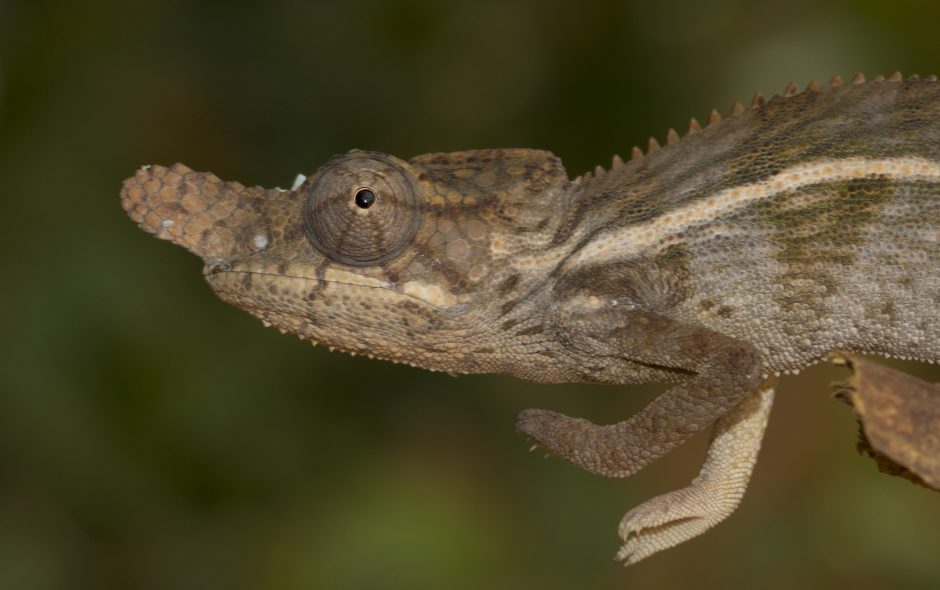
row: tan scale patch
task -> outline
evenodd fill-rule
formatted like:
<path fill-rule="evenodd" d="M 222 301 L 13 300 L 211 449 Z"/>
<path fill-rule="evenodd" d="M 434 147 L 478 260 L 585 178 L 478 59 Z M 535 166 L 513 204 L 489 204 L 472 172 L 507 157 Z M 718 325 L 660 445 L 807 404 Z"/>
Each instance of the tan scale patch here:
<path fill-rule="evenodd" d="M 480 173 L 476 178 L 476 183 L 480 186 L 487 187 L 493 185 L 496 181 L 496 175 L 491 172 Z"/>
<path fill-rule="evenodd" d="M 468 275 L 469 281 L 476 282 L 486 276 L 488 270 L 486 265 L 482 264 L 476 264 L 470 268 Z"/>
<path fill-rule="evenodd" d="M 376 278 L 343 270 L 338 268 L 327 268 L 322 278 L 326 281 L 367 287 L 384 288 L 391 288 L 391 284 Z"/>
<path fill-rule="evenodd" d="M 447 255 L 450 260 L 456 262 L 460 262 L 466 259 L 470 252 L 470 248 L 465 239 L 458 239 L 449 243 L 446 248 Z"/>
<path fill-rule="evenodd" d="M 486 237 L 486 226 L 482 222 L 476 221 L 471 221 L 466 224 L 466 232 L 468 237 L 472 240 L 480 241 Z"/>
<path fill-rule="evenodd" d="M 449 232 L 455 225 L 452 219 L 448 217 L 441 217 L 437 223 L 437 228 L 439 232 L 445 233 Z"/>
<path fill-rule="evenodd" d="M 403 293 L 416 298 L 437 307 L 448 307 L 457 303 L 457 298 L 437 285 L 429 284 L 418 281 L 409 281 L 403 285 Z"/>

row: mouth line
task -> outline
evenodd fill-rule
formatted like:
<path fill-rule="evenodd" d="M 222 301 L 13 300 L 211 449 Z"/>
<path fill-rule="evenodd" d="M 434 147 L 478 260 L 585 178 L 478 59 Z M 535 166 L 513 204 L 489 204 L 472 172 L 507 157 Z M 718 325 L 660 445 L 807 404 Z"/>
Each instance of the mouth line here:
<path fill-rule="evenodd" d="M 283 274 L 268 272 L 220 268 L 219 266 L 213 266 L 211 267 L 207 265 L 203 271 L 203 276 L 207 279 L 213 275 L 230 274 L 246 274 L 258 276 L 265 276 L 294 279 L 312 282 L 331 284 L 388 291 L 413 300 L 442 312 L 448 312 L 445 308 L 440 307 L 417 297 L 389 287 L 359 284 L 355 283 L 287 274 Z"/>

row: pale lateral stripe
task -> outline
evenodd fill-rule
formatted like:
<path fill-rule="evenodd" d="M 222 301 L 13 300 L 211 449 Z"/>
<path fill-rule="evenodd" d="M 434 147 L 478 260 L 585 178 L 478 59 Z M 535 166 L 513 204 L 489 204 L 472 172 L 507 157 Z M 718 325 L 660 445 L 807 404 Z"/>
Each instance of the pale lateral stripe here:
<path fill-rule="evenodd" d="M 823 183 L 845 181 L 879 176 L 902 181 L 925 181 L 940 182 L 940 163 L 917 157 L 875 159 L 858 157 L 806 163 L 791 167 L 761 181 L 724 190 L 706 198 L 691 203 L 644 223 L 614 230 L 601 235 L 587 245 L 564 266 L 570 267 L 585 264 L 596 264 L 619 258 L 624 258 L 653 249 L 679 233 L 728 215 L 759 200 L 772 198 L 792 190 Z"/>

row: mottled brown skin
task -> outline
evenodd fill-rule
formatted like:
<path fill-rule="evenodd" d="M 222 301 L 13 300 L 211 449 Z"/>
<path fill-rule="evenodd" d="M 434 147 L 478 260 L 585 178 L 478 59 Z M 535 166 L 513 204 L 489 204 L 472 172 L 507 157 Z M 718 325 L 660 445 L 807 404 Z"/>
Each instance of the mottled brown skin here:
<path fill-rule="evenodd" d="M 940 270 L 940 84 L 933 80 L 893 79 L 811 88 L 755 104 L 701 130 L 695 122 L 683 140 L 670 131 L 670 144 L 598 173 L 570 181 L 558 157 L 536 150 L 485 150 L 417 156 L 408 161 L 358 150 L 334 159 L 296 190 L 248 188 L 181 166 L 144 168 L 124 183 L 123 207 L 145 230 L 183 246 L 204 259 L 206 280 L 221 298 L 288 332 L 349 352 L 455 373 L 496 372 L 540 382 L 635 383 L 672 380 L 676 384 L 635 416 L 607 427 L 544 410 L 522 411 L 516 427 L 555 454 L 603 476 L 625 476 L 637 471 L 755 394 L 770 375 L 797 371 L 836 348 L 940 362 Z M 356 194 L 366 188 L 377 197 L 370 207 L 359 207 Z"/>

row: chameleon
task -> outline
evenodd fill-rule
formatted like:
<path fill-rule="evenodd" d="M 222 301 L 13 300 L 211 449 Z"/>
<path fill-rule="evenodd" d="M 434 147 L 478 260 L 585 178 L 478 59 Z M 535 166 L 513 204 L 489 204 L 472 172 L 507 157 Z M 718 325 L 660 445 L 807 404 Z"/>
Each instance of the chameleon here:
<path fill-rule="evenodd" d="M 183 166 L 145 166 L 122 184 L 122 207 L 140 227 L 203 258 L 205 279 L 217 296 L 283 331 L 341 351 L 453 374 L 496 373 L 542 383 L 568 382 L 617 385 L 665 381 L 671 387 L 630 418 L 604 426 L 544 409 L 522 410 L 515 428 L 548 452 L 602 477 L 628 477 L 708 426 L 713 430 L 701 471 L 687 487 L 655 497 L 628 511 L 618 526 L 623 543 L 615 558 L 628 565 L 696 536 L 728 517 L 740 503 L 754 467 L 779 376 L 801 371 L 835 349 L 931 362 L 940 362 L 940 85 L 936 78 L 896 75 L 812 83 L 802 91 L 791 83 L 780 96 L 756 95 L 748 108 L 736 102 L 727 116 L 712 110 L 707 126 L 693 120 L 683 138 L 671 128 L 663 145 L 651 137 L 648 148 L 571 180 L 559 158 L 546 150 L 494 149 L 424 154 L 405 160 L 379 152 L 354 150 L 331 159 L 309 177 L 300 175 L 291 190 L 243 186 Z"/>

